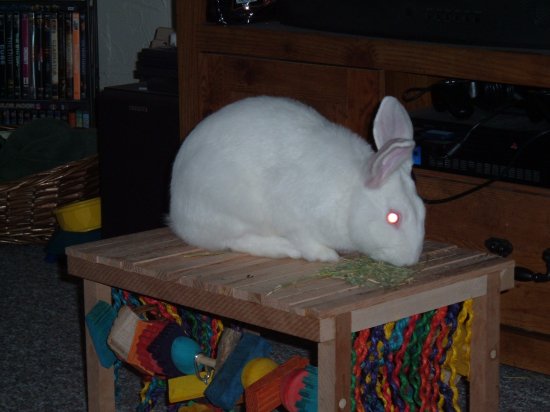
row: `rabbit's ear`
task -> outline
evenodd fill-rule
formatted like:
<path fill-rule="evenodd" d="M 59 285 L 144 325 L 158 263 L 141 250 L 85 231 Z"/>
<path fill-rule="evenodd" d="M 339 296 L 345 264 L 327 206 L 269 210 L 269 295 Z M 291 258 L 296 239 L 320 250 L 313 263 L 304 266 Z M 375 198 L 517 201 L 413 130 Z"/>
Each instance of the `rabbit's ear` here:
<path fill-rule="evenodd" d="M 374 120 L 373 133 L 375 142 L 378 149 L 382 148 L 387 142 L 393 139 L 413 139 L 413 125 L 407 112 L 400 102 L 395 98 L 391 96 L 386 96 L 382 101 Z"/>
<path fill-rule="evenodd" d="M 392 139 L 383 146 L 369 159 L 366 182 L 366 186 L 370 188 L 377 188 L 381 186 L 388 177 L 402 165 L 406 165 L 412 168 L 412 152 L 414 148 L 414 141 L 407 139 Z"/>

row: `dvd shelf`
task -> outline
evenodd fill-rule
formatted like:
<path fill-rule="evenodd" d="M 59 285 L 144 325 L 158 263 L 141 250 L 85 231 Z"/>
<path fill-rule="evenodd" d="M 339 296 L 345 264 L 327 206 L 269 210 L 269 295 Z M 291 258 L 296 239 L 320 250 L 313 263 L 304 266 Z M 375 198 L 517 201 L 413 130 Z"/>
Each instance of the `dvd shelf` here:
<path fill-rule="evenodd" d="M 96 92 L 97 74 L 95 59 L 96 40 L 95 35 L 95 11 L 93 0 L 51 1 L 10 1 L 0 0 L 0 126 L 15 127 L 37 118 L 51 117 L 67 121 L 73 127 L 89 128 L 94 124 L 94 101 Z"/>

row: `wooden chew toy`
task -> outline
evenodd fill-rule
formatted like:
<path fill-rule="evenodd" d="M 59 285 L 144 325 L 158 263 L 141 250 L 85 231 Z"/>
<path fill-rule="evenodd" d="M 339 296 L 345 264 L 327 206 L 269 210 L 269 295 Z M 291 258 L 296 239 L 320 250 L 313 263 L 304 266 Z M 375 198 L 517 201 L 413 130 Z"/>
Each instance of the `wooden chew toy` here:
<path fill-rule="evenodd" d="M 246 411 L 255 412 L 270 412 L 281 405 L 280 388 L 282 380 L 287 374 L 296 369 L 303 368 L 309 364 L 309 360 L 299 356 L 294 356 L 274 370 L 248 387 L 245 392 Z"/>
<path fill-rule="evenodd" d="M 200 374 L 200 378 L 193 374 L 168 379 L 168 396 L 170 404 L 199 398 L 204 396 L 204 392 L 206 388 L 212 381 L 212 374 L 208 377 L 207 372 L 203 371 Z M 231 328 L 228 328 L 223 331 L 218 345 L 217 356 L 215 360 L 207 357 L 202 354 L 197 354 L 195 359 L 197 363 L 205 365 L 214 368 L 221 368 L 223 364 L 235 347 L 241 337 L 241 333 Z"/>
<path fill-rule="evenodd" d="M 212 375 L 208 379 L 206 372 L 201 372 L 201 378 L 200 380 L 196 375 L 184 375 L 179 377 L 168 379 L 168 399 L 170 403 L 177 403 L 200 398 L 204 396 L 204 391 L 212 379 Z M 207 379 L 207 383 L 205 383 L 202 379 Z"/>
<path fill-rule="evenodd" d="M 205 391 L 206 398 L 214 405 L 227 410 L 231 410 L 244 391 L 241 381 L 241 377 L 243 369 L 250 360 L 261 357 L 268 357 L 271 351 L 271 345 L 264 339 L 256 335 L 248 333 L 244 333 L 233 352 L 231 353 L 221 368 L 217 369 L 212 381 Z"/>

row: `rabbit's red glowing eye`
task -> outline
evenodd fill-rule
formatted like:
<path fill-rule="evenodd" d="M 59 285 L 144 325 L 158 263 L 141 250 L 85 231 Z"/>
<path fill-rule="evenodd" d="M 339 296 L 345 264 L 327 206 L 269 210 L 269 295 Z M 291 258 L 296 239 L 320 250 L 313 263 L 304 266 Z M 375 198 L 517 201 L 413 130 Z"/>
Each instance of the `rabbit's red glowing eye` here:
<path fill-rule="evenodd" d="M 391 210 L 393 211 L 388 212 L 388 213 L 386 216 L 386 221 L 390 224 L 394 225 L 398 223 L 400 219 L 400 215 L 395 211 Z"/>

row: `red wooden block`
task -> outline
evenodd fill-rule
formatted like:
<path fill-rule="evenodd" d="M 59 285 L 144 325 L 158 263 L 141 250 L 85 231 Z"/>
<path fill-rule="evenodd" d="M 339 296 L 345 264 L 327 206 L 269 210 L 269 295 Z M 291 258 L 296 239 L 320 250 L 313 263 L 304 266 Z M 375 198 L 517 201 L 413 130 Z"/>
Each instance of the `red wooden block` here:
<path fill-rule="evenodd" d="M 294 356 L 284 363 L 251 385 L 245 390 L 246 412 L 269 412 L 281 405 L 280 390 L 281 383 L 284 377 L 293 370 L 303 368 L 310 363 L 308 359 L 298 356 Z"/>

